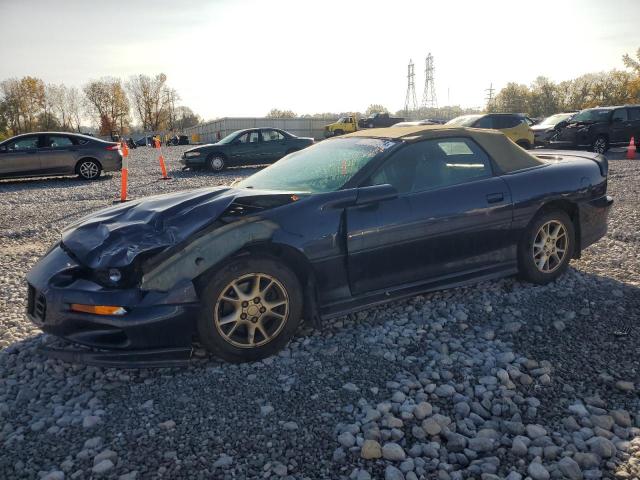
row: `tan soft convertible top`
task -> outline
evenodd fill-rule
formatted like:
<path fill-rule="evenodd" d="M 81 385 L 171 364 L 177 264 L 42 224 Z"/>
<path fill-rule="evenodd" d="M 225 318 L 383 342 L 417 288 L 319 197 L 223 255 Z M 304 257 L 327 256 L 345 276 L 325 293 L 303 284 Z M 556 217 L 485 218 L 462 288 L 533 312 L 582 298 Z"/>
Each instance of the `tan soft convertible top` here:
<path fill-rule="evenodd" d="M 497 166 L 505 173 L 541 165 L 545 162 L 533 156 L 507 138 L 503 133 L 495 130 L 436 125 L 427 125 L 429 126 L 399 127 L 364 129 L 344 136 L 347 137 L 369 137 L 395 139 L 407 142 L 413 142 L 435 138 L 454 137 L 470 137 L 480 145 L 492 158 Z"/>

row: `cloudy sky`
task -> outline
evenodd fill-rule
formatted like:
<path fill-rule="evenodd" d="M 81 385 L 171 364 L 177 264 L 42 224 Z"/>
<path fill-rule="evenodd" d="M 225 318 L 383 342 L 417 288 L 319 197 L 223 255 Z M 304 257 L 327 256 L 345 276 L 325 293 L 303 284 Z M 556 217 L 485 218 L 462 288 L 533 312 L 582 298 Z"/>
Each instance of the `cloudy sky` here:
<path fill-rule="evenodd" d="M 380 103 L 392 110 L 404 108 L 407 62 L 412 58 L 416 66 L 416 91 L 420 102 L 424 79 L 424 58 L 430 51 L 434 57 L 437 96 L 440 105 L 483 106 L 486 89 L 492 83 L 497 90 L 510 80 L 528 84 L 539 74 L 561 81 L 589 72 L 623 68 L 621 56 L 640 48 L 640 0 L 498 0 L 494 1 L 458 0 L 437 1 L 313 0 L 173 0 L 92 2 L 84 0 L 0 0 L 0 54 L 0 79 L 33 75 L 49 82 L 80 86 L 89 79 L 105 76 L 127 77 L 139 73 L 167 73 L 169 84 L 178 90 L 183 102 L 206 119 L 224 116 L 262 116 L 272 108 L 289 109 L 299 113 L 363 110 L 371 103 Z"/>

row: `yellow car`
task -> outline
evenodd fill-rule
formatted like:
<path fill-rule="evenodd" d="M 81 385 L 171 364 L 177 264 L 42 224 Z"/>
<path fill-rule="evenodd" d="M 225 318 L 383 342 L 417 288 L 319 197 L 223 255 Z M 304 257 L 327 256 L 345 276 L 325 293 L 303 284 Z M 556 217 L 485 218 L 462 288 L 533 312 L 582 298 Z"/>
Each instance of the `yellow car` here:
<path fill-rule="evenodd" d="M 464 115 L 455 118 L 446 123 L 446 125 L 478 128 L 495 129 L 502 132 L 515 143 L 525 149 L 530 149 L 534 144 L 534 133 L 530 127 L 526 117 L 520 114 L 500 113 L 491 113 L 487 114 Z"/>

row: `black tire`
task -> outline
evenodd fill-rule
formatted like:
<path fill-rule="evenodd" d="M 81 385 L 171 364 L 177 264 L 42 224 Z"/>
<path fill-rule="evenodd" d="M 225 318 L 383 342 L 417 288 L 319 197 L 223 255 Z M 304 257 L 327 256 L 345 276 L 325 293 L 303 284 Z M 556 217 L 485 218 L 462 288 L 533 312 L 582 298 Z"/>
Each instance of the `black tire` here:
<path fill-rule="evenodd" d="M 221 171 L 225 169 L 226 165 L 224 156 L 217 154 L 211 154 L 207 159 L 207 165 L 210 170 L 215 171 Z"/>
<path fill-rule="evenodd" d="M 88 180 L 95 180 L 99 178 L 102 170 L 101 165 L 97 161 L 90 159 L 84 159 L 79 161 L 76 167 L 76 172 L 81 179 Z"/>
<path fill-rule="evenodd" d="M 531 146 L 529 142 L 525 140 L 519 140 L 519 141 L 515 143 L 520 146 L 522 148 L 526 150 L 527 150 L 531 149 Z"/>
<path fill-rule="evenodd" d="M 339 136 L 344 134 L 344 131 L 339 129 L 334 131 L 334 136 Z"/>
<path fill-rule="evenodd" d="M 525 280 L 537 284 L 546 284 L 556 279 L 566 271 L 575 249 L 575 232 L 573 223 L 565 211 L 557 209 L 540 212 L 528 226 L 521 239 L 518 246 L 518 257 L 519 275 Z M 556 240 L 552 239 L 547 243 L 541 240 L 544 236 L 538 237 L 544 226 L 550 224 L 552 229 L 556 224 L 561 224 L 564 230 L 565 243 L 562 243 L 562 238 L 559 233 Z M 553 252 L 553 245 L 564 250 L 564 255 L 557 261 L 560 256 L 557 253 L 555 257 L 547 255 L 546 251 Z M 549 258 L 548 263 L 544 263 L 542 269 L 537 265 L 536 259 L 543 262 L 545 258 Z M 534 242 L 538 243 L 534 250 Z M 546 265 L 548 271 L 543 271 Z M 540 253 L 536 257 L 536 251 Z"/>
<path fill-rule="evenodd" d="M 607 152 L 609 148 L 609 142 L 608 138 L 604 135 L 598 135 L 592 144 L 592 152 L 603 154 Z"/>
<path fill-rule="evenodd" d="M 227 361 L 236 362 L 256 361 L 275 354 L 283 349 L 296 332 L 301 320 L 303 301 L 302 290 L 297 277 L 291 270 L 278 260 L 263 256 L 248 256 L 234 259 L 225 264 L 210 277 L 206 285 L 201 291 L 202 307 L 197 324 L 200 341 L 206 349 Z M 255 299 L 238 297 L 237 292 L 250 294 L 251 286 L 255 285 L 254 276 L 258 274 L 262 276 L 265 298 L 255 303 Z M 280 316 L 281 320 L 269 313 L 265 307 L 280 302 L 283 297 L 287 299 L 289 304 L 273 307 L 269 310 Z M 249 346 L 250 328 L 256 333 L 251 338 L 257 346 Z M 222 325 L 218 323 L 230 316 L 239 319 L 229 321 Z M 238 281 L 238 290 L 231 287 L 232 282 Z M 274 334 L 270 338 L 259 332 Z M 247 291 L 242 283 L 246 277 Z M 284 290 L 284 297 L 277 295 Z M 267 295 L 276 295 L 270 299 Z"/>

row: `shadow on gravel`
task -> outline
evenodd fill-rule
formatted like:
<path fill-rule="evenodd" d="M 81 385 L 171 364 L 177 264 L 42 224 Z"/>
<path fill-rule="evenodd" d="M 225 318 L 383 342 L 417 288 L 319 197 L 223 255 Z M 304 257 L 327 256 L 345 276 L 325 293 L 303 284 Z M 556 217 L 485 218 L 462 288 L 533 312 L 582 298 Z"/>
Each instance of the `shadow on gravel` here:
<path fill-rule="evenodd" d="M 24 190 L 39 190 L 58 187 L 76 187 L 80 185 L 84 185 L 88 186 L 110 181 L 114 177 L 112 173 L 101 175 L 98 179 L 90 181 L 85 180 L 75 176 L 46 177 L 11 179 L 6 179 L 0 180 L 0 192 L 6 188 L 11 191 Z"/>

